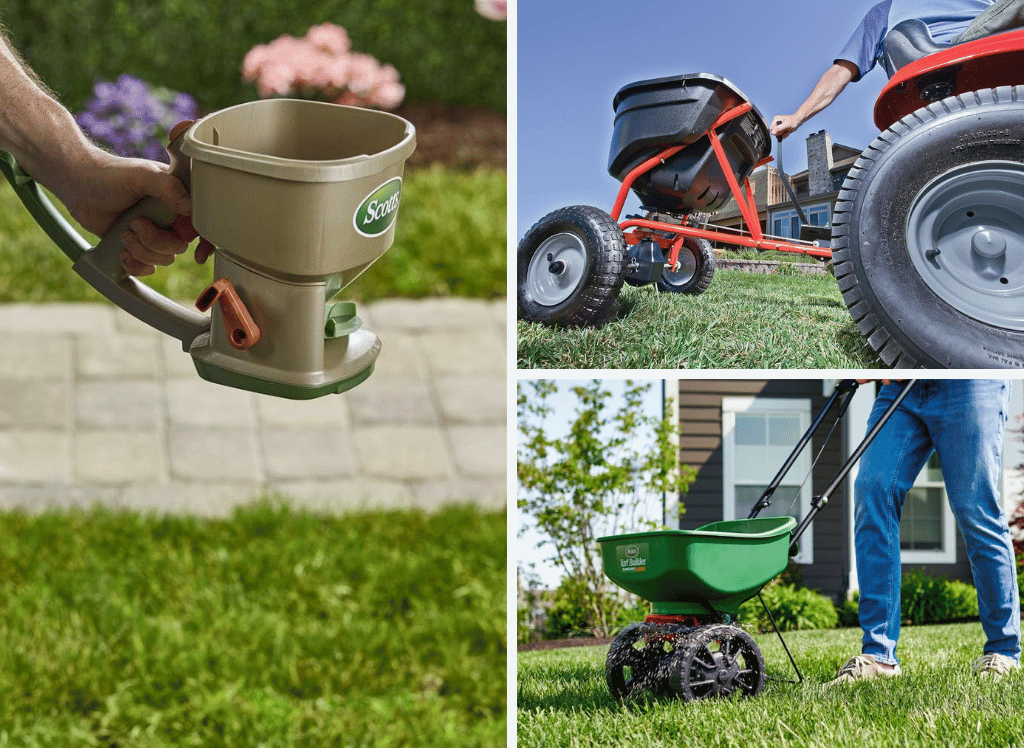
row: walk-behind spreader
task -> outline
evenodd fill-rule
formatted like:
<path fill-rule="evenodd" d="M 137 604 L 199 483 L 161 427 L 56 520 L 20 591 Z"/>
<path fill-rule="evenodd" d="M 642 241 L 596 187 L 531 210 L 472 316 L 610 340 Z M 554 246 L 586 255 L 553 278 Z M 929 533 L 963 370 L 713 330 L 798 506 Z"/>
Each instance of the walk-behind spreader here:
<path fill-rule="evenodd" d="M 627 626 L 611 644 L 606 661 L 606 682 L 612 694 L 620 700 L 644 692 L 692 700 L 738 693 L 751 697 L 761 692 L 767 679 L 765 663 L 756 642 L 736 620 L 742 603 L 760 594 L 762 587 L 786 568 L 789 557 L 798 553 L 797 541 L 907 395 L 915 380 L 906 382 L 897 397 L 853 452 L 821 495 L 814 497 L 810 510 L 799 524 L 793 517 L 756 517 L 771 504 L 771 496 L 835 405 L 837 409 L 834 424 L 840 423 L 859 385 L 851 379 L 838 382 L 829 399 L 745 519 L 714 522 L 691 531 L 669 530 L 599 537 L 604 573 L 617 585 L 649 602 L 652 610 L 644 621 Z M 803 678 L 777 627 L 775 629 L 800 682 Z M 773 627 L 775 619 L 765 605 Z"/>

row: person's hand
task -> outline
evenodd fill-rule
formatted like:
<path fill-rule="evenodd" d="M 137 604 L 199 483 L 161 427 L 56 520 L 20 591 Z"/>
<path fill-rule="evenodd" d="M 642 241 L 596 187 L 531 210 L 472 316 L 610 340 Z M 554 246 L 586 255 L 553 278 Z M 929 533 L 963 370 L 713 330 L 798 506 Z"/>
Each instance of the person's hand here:
<path fill-rule="evenodd" d="M 151 160 L 118 157 L 96 148 L 90 150 L 87 160 L 69 166 L 57 195 L 75 219 L 87 230 L 98 235 L 104 235 L 119 215 L 143 197 L 154 196 L 180 217 L 170 229 L 160 228 L 147 218 L 137 218 L 119 238 L 124 247 L 121 256 L 122 264 L 130 275 L 141 276 L 152 274 L 158 265 L 166 266 L 187 249 L 189 243 L 196 235 L 187 217 L 191 214 L 191 198 L 180 181 L 169 173 L 167 166 Z M 197 260 L 206 260 L 201 255 L 197 248 Z"/>
<path fill-rule="evenodd" d="M 784 139 L 801 125 L 802 121 L 794 114 L 792 115 L 777 115 L 773 117 L 770 130 L 772 134 L 780 140 Z"/>

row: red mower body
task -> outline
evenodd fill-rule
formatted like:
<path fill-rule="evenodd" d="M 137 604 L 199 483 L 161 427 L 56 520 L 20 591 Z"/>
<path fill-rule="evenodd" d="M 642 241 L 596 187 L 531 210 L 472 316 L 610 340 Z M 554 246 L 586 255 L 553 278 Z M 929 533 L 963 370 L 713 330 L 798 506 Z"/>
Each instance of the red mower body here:
<path fill-rule="evenodd" d="M 977 90 L 1006 86 L 1024 84 L 1024 29 L 1002 33 L 954 46 L 927 56 L 908 64 L 895 73 L 878 97 L 874 110 L 874 122 L 881 132 L 902 118 L 929 103 L 928 90 L 935 86 L 949 86 L 946 93 L 938 98 Z"/>

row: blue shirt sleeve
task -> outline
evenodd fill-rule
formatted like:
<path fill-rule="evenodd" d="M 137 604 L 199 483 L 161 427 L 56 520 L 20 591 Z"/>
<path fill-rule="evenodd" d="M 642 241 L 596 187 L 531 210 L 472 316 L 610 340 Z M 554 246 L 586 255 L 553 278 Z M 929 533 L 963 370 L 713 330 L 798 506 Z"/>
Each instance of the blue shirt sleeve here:
<path fill-rule="evenodd" d="M 888 21 L 892 0 L 883 0 L 870 9 L 845 46 L 833 62 L 849 61 L 857 67 L 857 73 L 852 80 L 857 81 L 873 68 L 880 56 L 882 42 L 888 30 Z"/>

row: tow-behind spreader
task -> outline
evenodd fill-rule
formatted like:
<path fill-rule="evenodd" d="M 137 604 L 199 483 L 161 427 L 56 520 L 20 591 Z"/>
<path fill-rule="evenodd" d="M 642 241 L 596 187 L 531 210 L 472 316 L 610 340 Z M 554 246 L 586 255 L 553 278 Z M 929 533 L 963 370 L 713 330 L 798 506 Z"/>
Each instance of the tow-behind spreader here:
<path fill-rule="evenodd" d="M 710 241 L 758 249 L 796 252 L 820 258 L 830 258 L 831 250 L 816 245 L 813 240 L 828 237 L 817 227 L 805 226 L 801 241 L 763 235 L 748 177 L 755 168 L 772 161 L 769 126 L 753 104 L 728 80 L 707 72 L 637 81 L 622 88 L 614 97 L 615 123 L 607 171 L 622 183 L 610 214 L 591 206 L 572 206 L 551 212 L 532 227 L 519 244 L 517 262 L 519 318 L 557 325 L 595 325 L 606 321 L 614 309 L 615 300 L 624 282 L 637 286 L 656 284 L 661 291 L 698 295 L 709 287 L 716 267 Z M 748 230 L 734 230 L 703 223 L 698 216 L 718 210 L 734 197 Z M 644 214 L 619 217 L 631 188 L 641 200 Z"/>
<path fill-rule="evenodd" d="M 749 697 L 759 694 L 767 681 L 764 660 L 755 640 L 740 626 L 737 618 L 741 603 L 759 595 L 762 587 L 785 569 L 789 557 L 798 551 L 797 541 L 914 385 L 908 380 L 890 406 L 849 457 L 823 493 L 813 499 L 811 509 L 799 524 L 793 517 L 756 517 L 771 504 L 771 496 L 835 405 L 837 423 L 842 419 L 858 386 L 852 379 L 839 382 L 829 399 L 745 519 L 714 522 L 690 531 L 670 530 L 599 537 L 604 573 L 617 585 L 650 602 L 652 611 L 644 621 L 627 626 L 611 644 L 606 661 L 606 682 L 612 694 L 620 700 L 644 691 L 691 700 L 740 693 Z M 798 679 L 803 678 L 790 655 Z"/>

